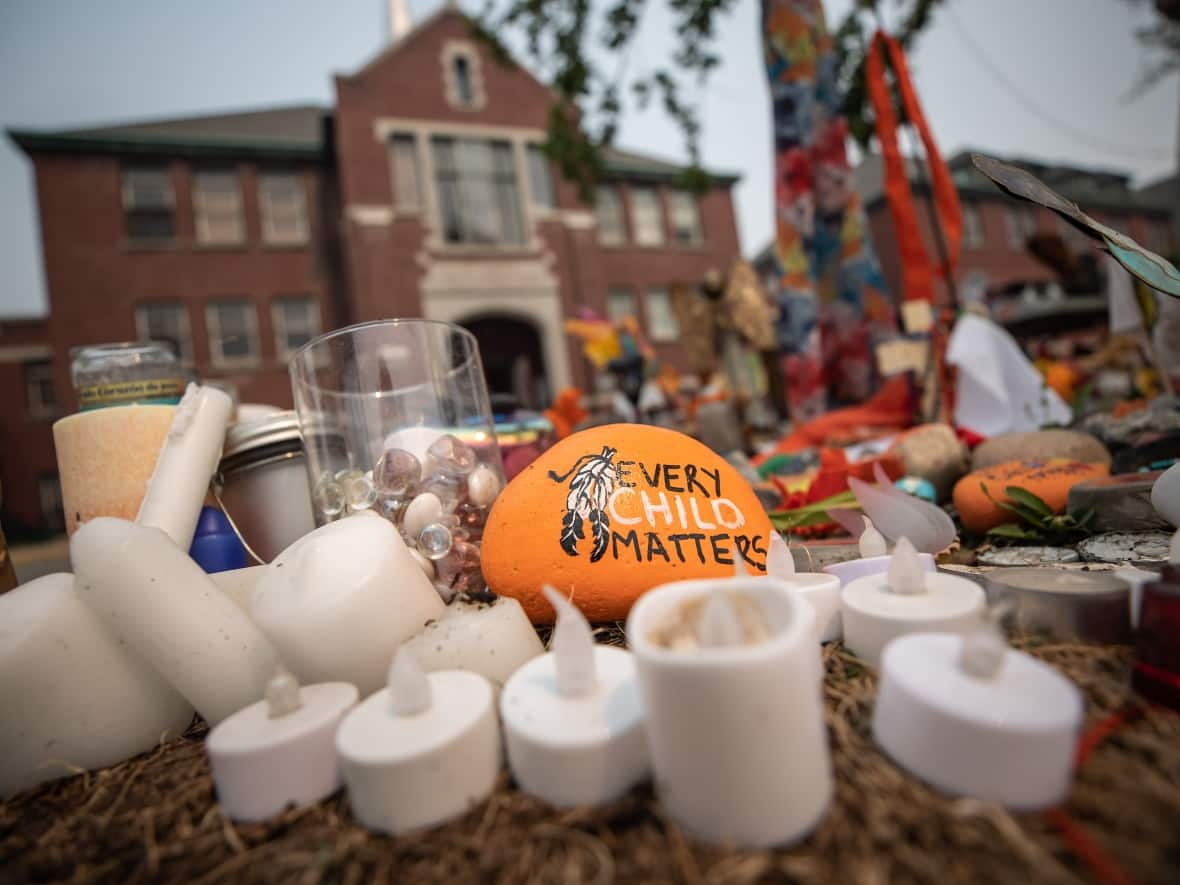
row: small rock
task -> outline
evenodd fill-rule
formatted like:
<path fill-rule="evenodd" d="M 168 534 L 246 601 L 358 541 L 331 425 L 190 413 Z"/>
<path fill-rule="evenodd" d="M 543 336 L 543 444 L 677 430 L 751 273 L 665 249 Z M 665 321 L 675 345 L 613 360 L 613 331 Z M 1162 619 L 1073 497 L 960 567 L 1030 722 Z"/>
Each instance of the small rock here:
<path fill-rule="evenodd" d="M 1166 529 L 1169 525 L 1156 511 L 1151 502 L 1152 487 L 1161 474 L 1157 473 L 1133 473 L 1099 478 L 1079 483 L 1069 490 L 1068 509 L 1071 513 L 1092 509 L 1095 513 L 1086 527 L 1096 532 L 1122 531 L 1127 532 L 1140 532 Z"/>
<path fill-rule="evenodd" d="M 897 442 L 893 449 L 901 458 L 904 463 L 907 475 L 923 478 L 931 483 L 940 501 L 948 498 L 956 481 L 968 471 L 971 458 L 965 445 L 956 435 L 952 428 L 945 424 L 927 424 L 905 433 Z"/>
<path fill-rule="evenodd" d="M 978 559 L 981 564 L 993 566 L 1033 566 L 1045 564 L 1078 562 L 1080 558 L 1077 551 L 1067 548 L 1044 546 L 1013 546 L 1015 547 L 992 548 L 979 554 Z"/>
<path fill-rule="evenodd" d="M 972 470 L 977 470 L 1014 460 L 1029 462 L 1046 461 L 1057 457 L 1087 463 L 1111 464 L 1111 454 L 1099 440 L 1090 434 L 1066 430 L 1042 430 L 1036 431 L 1004 434 L 985 441 L 976 448 L 972 456 Z"/>

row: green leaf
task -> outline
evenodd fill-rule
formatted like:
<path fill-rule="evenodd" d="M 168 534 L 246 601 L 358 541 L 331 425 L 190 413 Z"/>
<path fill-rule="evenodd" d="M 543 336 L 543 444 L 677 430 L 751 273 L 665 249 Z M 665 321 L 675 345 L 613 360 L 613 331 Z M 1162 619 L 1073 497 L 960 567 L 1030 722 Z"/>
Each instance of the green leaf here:
<path fill-rule="evenodd" d="M 1035 540 L 1040 539 L 1043 535 L 1033 529 L 1014 523 L 1005 523 L 988 530 L 987 535 L 993 537 L 1023 540 Z"/>
<path fill-rule="evenodd" d="M 832 521 L 826 510 L 832 508 L 860 508 L 859 503 L 852 492 L 848 490 L 832 496 L 826 499 L 789 510 L 774 511 L 769 514 L 772 524 L 781 531 L 804 526 L 819 524 Z"/>
<path fill-rule="evenodd" d="M 1015 486 L 1009 486 L 1005 488 L 1005 493 L 1011 501 L 1018 505 L 1026 507 L 1045 518 L 1049 518 L 1055 515 L 1055 511 L 1038 496 L 1024 488 Z"/>

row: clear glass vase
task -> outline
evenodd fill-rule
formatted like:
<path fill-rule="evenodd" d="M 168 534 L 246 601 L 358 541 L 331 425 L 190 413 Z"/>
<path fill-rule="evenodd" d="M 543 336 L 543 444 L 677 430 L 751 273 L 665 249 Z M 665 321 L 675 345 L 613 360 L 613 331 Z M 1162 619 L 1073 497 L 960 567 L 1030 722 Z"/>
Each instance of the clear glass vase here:
<path fill-rule="evenodd" d="M 505 483 L 477 341 L 471 333 L 453 324 L 415 319 L 396 319 L 347 327 L 312 339 L 291 358 L 290 369 L 294 398 L 304 442 L 315 520 L 320 525 L 360 511 L 370 511 L 393 522 L 444 598 L 485 589 L 478 562 L 482 532 L 491 505 Z"/>

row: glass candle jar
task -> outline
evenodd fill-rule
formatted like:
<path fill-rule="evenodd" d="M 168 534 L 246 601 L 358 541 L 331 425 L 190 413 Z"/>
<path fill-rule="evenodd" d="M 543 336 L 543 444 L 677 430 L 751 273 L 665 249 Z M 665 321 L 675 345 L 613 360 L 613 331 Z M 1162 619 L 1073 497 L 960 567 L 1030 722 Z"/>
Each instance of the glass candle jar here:
<path fill-rule="evenodd" d="M 485 589 L 478 559 L 483 527 L 492 504 L 505 482 L 478 345 L 472 333 L 450 323 L 399 319 L 351 326 L 313 339 L 292 357 L 290 368 L 295 404 L 303 436 L 315 519 L 321 525 L 351 513 L 369 509 L 394 523 L 443 597 Z"/>
<path fill-rule="evenodd" d="M 81 346 L 71 349 L 71 378 L 82 411 L 119 405 L 140 404 L 173 405 L 179 402 L 185 387 L 184 372 L 175 354 L 166 343 L 146 341 Z"/>

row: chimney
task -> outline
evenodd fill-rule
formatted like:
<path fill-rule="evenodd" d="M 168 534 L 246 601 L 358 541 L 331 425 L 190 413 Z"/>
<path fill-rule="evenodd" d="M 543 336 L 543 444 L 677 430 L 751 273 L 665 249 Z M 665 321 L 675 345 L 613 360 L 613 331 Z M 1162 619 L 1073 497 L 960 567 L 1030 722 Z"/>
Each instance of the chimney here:
<path fill-rule="evenodd" d="M 395 42 L 402 38 L 410 29 L 411 24 L 408 4 L 408 0 L 386 0 L 388 19 L 389 38 L 390 42 Z"/>

